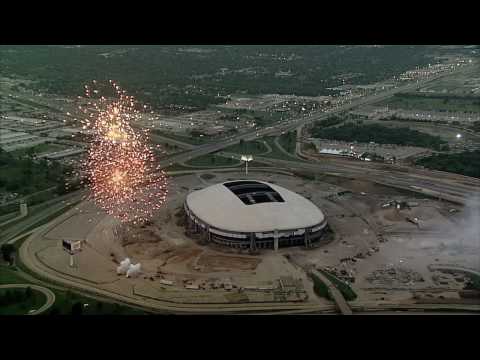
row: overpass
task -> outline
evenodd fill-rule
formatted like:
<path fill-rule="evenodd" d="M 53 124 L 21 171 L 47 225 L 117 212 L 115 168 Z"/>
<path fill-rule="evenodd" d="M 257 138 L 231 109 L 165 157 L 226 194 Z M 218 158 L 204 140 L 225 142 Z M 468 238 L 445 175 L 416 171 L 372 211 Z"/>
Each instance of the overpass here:
<path fill-rule="evenodd" d="M 328 111 L 319 111 L 290 121 L 286 124 L 280 123 L 270 128 L 260 129 L 237 135 L 215 143 L 206 144 L 198 146 L 188 151 L 177 154 L 161 160 L 159 164 L 165 167 L 171 165 L 187 161 L 192 158 L 218 151 L 232 145 L 236 144 L 241 140 L 249 141 L 260 137 L 277 134 L 282 131 L 287 132 L 294 130 L 306 124 L 325 119 L 334 114 L 346 111 L 359 106 L 370 104 L 382 101 L 400 92 L 415 90 L 427 84 L 465 69 L 461 68 L 445 74 L 441 74 L 424 80 L 391 89 L 355 100 L 346 104 L 338 106 Z"/>

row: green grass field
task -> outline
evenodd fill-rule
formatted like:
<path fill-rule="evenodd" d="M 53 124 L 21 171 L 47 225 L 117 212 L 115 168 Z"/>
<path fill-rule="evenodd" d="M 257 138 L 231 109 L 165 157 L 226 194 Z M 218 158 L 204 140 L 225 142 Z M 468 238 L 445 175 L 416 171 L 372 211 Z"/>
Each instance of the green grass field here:
<path fill-rule="evenodd" d="M 166 168 L 166 171 L 182 171 L 195 170 L 195 168 L 193 167 L 184 166 L 179 164 L 175 164 Z M 269 167 L 272 165 L 257 161 L 254 160 L 249 163 L 249 168 L 262 167 Z M 221 167 L 222 166 L 212 165 L 206 165 L 205 168 L 209 168 L 213 169 L 217 167 Z M 227 167 L 232 167 L 233 169 L 242 167 L 243 169 L 244 165 L 243 164 L 239 164 L 236 166 L 229 166 Z M 172 176 L 177 176 L 175 175 L 169 175 Z"/>
<path fill-rule="evenodd" d="M 345 300 L 350 301 L 355 300 L 357 297 L 356 293 L 355 293 L 351 287 L 331 274 L 325 271 L 319 270 L 322 274 L 330 280 L 337 289 L 341 292 L 345 299 Z"/>
<path fill-rule="evenodd" d="M 192 170 L 192 168 L 190 167 L 185 166 L 176 163 L 176 164 L 171 165 L 165 168 L 164 170 L 168 172 L 173 171 L 177 171 Z"/>
<path fill-rule="evenodd" d="M 296 133 L 297 132 L 293 131 L 287 133 L 280 136 L 278 142 L 282 147 L 285 150 L 292 155 L 295 154 L 296 146 Z"/>
<path fill-rule="evenodd" d="M 80 295 L 68 290 L 62 290 L 48 287 L 49 281 L 38 278 L 45 282 L 45 284 L 38 284 L 49 288 L 54 292 L 56 297 L 55 304 L 43 314 L 69 315 L 72 311 L 72 306 L 76 303 L 82 303 L 83 314 L 88 315 L 108 315 L 112 314 L 123 315 L 144 315 L 149 313 L 138 309 L 123 305 L 97 300 L 88 296 Z M 7 284 L 28 284 L 32 282 L 23 278 L 22 273 L 37 278 L 39 277 L 24 266 L 17 254 L 16 261 L 17 267 L 10 267 L 0 262 L 0 285 Z M 16 242 L 15 246 L 18 249 L 28 236 Z M 84 307 L 83 304 L 89 305 Z"/>
<path fill-rule="evenodd" d="M 55 304 L 44 314 L 70 315 L 72 307 L 75 303 L 81 303 L 83 308 L 83 315 L 108 315 L 112 314 L 125 315 L 144 315 L 149 313 L 126 306 L 97 300 L 87 296 L 79 295 L 67 290 L 64 291 L 50 288 L 56 295 Z M 21 270 L 9 267 L 5 265 L 0 265 L 0 284 L 20 284 L 31 283 L 20 276 L 19 270 L 24 272 L 23 266 L 20 265 Z M 18 314 L 14 311 L 22 310 L 24 308 L 18 304 L 8 309 L 8 312 L 3 312 L 0 308 L 0 315 L 7 314 Z M 29 309 L 35 308 L 33 304 L 27 303 L 25 306 Z M 89 304 L 84 308 L 83 304 Z M 41 285 L 47 287 L 48 285 Z M 40 306 L 44 303 L 40 303 Z M 18 265 L 18 256 L 17 263 Z"/>
<path fill-rule="evenodd" d="M 64 150 L 68 147 L 66 147 L 61 145 L 49 143 L 44 143 L 28 148 L 20 149 L 10 152 L 11 155 L 15 157 L 20 157 L 29 154 L 34 154 L 36 155 L 44 153 L 54 152 Z"/>
<path fill-rule="evenodd" d="M 473 177 L 480 178 L 480 150 L 469 152 L 470 151 L 454 154 L 434 154 L 431 156 L 422 158 L 416 161 L 416 164 L 431 169 L 455 173 Z"/>
<path fill-rule="evenodd" d="M 249 168 L 262 167 L 269 167 L 272 165 L 261 162 L 253 160 L 248 165 Z M 242 167 L 244 167 L 244 164 L 242 164 Z"/>
<path fill-rule="evenodd" d="M 262 141 L 250 141 L 240 144 L 236 144 L 228 147 L 223 150 L 223 151 L 228 152 L 239 154 L 243 154 L 260 155 L 265 153 L 269 150 L 268 149 Z"/>
<path fill-rule="evenodd" d="M 18 271 L 15 271 L 15 269 L 7 266 L 6 264 L 0 264 L 0 285 L 15 284 L 19 284 L 26 283 L 26 282 L 20 275 L 19 277 Z"/>
<path fill-rule="evenodd" d="M 403 96 L 400 94 L 391 98 L 381 103 L 387 105 L 391 108 L 399 109 L 412 110 L 437 111 L 471 112 L 480 112 L 480 98 L 475 100 L 467 98 L 463 99 L 459 97 L 446 98 L 444 99 L 435 97 L 421 96 L 416 97 L 412 96 Z"/>
<path fill-rule="evenodd" d="M 311 273 L 310 275 L 314 283 L 314 291 L 317 296 L 331 300 L 331 296 L 327 286 L 326 285 L 322 280 L 315 275 L 316 274 Z"/>
<path fill-rule="evenodd" d="M 26 299 L 22 299 L 21 301 L 10 304 L 0 306 L 0 315 L 26 315 L 30 310 L 37 309 L 44 305 L 46 301 L 46 298 L 44 294 L 36 290 L 32 289 L 32 295 Z M 8 291 L 13 292 L 11 291 L 23 292 L 26 290 L 24 289 L 0 289 L 0 298 L 5 296 Z"/>
<path fill-rule="evenodd" d="M 188 144 L 195 145 L 201 145 L 206 143 L 209 142 L 208 138 L 204 137 L 193 137 L 174 134 L 170 132 L 163 131 L 157 130 L 153 130 L 152 133 L 167 138 Z"/>
<path fill-rule="evenodd" d="M 147 315 L 147 312 L 119 304 L 99 301 L 95 299 L 76 294 L 69 291 L 61 291 L 55 290 L 56 300 L 54 305 L 45 314 L 66 315 L 70 315 L 72 311 L 72 307 L 77 303 L 81 304 L 82 310 L 82 315 Z"/>
<path fill-rule="evenodd" d="M 203 155 L 192 159 L 185 163 L 187 165 L 202 167 L 209 167 L 209 166 L 213 167 L 232 166 L 239 165 L 240 161 L 238 159 L 234 159 L 214 154 Z"/>
<path fill-rule="evenodd" d="M 302 161 L 297 159 L 292 155 L 293 156 L 288 156 L 288 155 L 281 151 L 275 143 L 275 136 L 268 136 L 270 137 L 265 137 L 261 139 L 265 141 L 266 141 L 269 146 L 270 146 L 272 150 L 270 153 L 263 155 L 265 157 L 278 159 L 285 160 L 290 160 L 295 159 L 299 161 Z"/>

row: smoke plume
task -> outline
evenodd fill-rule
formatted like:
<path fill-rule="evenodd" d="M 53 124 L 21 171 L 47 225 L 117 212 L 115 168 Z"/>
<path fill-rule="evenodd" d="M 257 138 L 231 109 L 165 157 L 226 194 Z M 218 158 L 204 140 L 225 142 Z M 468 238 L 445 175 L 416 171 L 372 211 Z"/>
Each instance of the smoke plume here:
<path fill-rule="evenodd" d="M 139 275 L 141 270 L 141 265 L 142 264 L 138 263 L 134 265 L 132 264 L 130 264 L 130 266 L 126 273 L 126 277 L 135 277 Z"/>
<path fill-rule="evenodd" d="M 464 216 L 460 219 L 459 223 L 458 232 L 456 236 L 459 241 L 461 246 L 470 247 L 480 250 L 480 194 L 476 194 L 475 196 L 469 199 L 466 204 L 464 210 Z"/>
<path fill-rule="evenodd" d="M 117 268 L 117 274 L 122 275 L 126 274 L 129 269 L 131 265 L 130 259 L 129 258 L 125 258 L 124 260 L 120 262 L 120 264 Z"/>

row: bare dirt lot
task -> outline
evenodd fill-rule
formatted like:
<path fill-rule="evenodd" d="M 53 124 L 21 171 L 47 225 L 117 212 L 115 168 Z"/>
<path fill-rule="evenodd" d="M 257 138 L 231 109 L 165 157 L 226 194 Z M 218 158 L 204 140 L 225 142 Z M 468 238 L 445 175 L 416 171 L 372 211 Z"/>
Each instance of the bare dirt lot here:
<path fill-rule="evenodd" d="M 233 256 L 215 255 L 202 255 L 198 260 L 197 265 L 203 268 L 202 271 L 207 272 L 224 271 L 247 270 L 254 270 L 261 261 L 261 260 L 257 258 L 237 257 Z"/>
<path fill-rule="evenodd" d="M 106 290 L 140 299 L 147 298 L 150 304 L 168 300 L 176 303 L 227 304 L 264 302 L 288 302 L 288 296 L 277 296 L 280 277 L 289 276 L 302 285 L 296 302 L 328 307 L 333 305 L 328 300 L 317 297 L 313 291 L 313 284 L 305 270 L 311 267 L 329 268 L 348 279 L 358 296 L 354 303 L 412 303 L 419 299 L 418 293 L 427 294 L 438 292 L 452 299 L 462 285 L 446 285 L 432 278 L 434 274 L 429 268 L 430 264 L 445 263 L 474 267 L 478 266 L 480 244 L 471 239 L 461 240 L 458 235 L 469 223 L 467 211 L 456 205 L 456 212 L 451 212 L 452 204 L 429 199 L 419 199 L 410 194 L 368 182 L 330 177 L 307 180 L 298 177 L 268 173 L 254 173 L 255 179 L 273 182 L 305 196 L 322 209 L 333 233 L 333 241 L 312 249 L 301 247 L 282 248 L 277 251 L 263 249 L 253 256 L 239 250 L 201 244 L 198 239 L 188 237 L 178 215 L 187 193 L 218 182 L 246 178 L 242 172 L 217 173 L 215 177 L 188 175 L 177 177 L 171 182 L 168 201 L 148 226 L 132 228 L 127 237 L 122 240 L 115 232 L 118 222 L 101 212 L 92 203 L 84 203 L 66 214 L 28 244 L 28 254 L 38 267 L 51 274 L 59 274 L 78 283 L 93 284 Z M 61 238 L 85 239 L 85 249 L 78 257 L 78 267 L 72 269 L 68 265 L 68 257 L 61 249 Z M 118 263 L 128 256 L 133 263 L 141 263 L 142 274 L 135 279 L 115 274 Z M 400 209 L 382 206 L 392 200 L 410 202 L 413 206 Z M 260 288 L 245 296 L 226 294 L 238 294 L 241 287 Z M 406 219 L 417 218 L 418 225 Z"/>

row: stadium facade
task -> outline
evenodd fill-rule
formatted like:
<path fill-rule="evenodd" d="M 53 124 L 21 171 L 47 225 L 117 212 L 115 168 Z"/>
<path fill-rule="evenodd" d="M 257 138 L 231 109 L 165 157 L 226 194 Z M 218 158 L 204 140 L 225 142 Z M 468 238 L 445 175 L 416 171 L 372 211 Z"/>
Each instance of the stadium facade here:
<path fill-rule="evenodd" d="M 278 249 L 279 247 L 303 245 L 309 248 L 312 244 L 322 240 L 327 224 L 326 218 L 321 210 L 311 202 L 298 194 L 276 185 L 267 182 L 248 180 L 238 180 L 213 185 L 190 193 L 187 197 L 184 204 L 188 232 L 201 235 L 206 241 L 236 248 L 265 248 Z"/>

